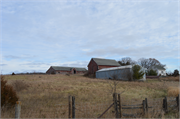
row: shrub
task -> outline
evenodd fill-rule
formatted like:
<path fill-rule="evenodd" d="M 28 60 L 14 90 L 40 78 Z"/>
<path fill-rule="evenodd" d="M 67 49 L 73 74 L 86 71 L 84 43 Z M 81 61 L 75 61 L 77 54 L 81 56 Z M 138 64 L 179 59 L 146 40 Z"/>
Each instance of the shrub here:
<path fill-rule="evenodd" d="M 12 74 L 13 75 L 15 75 L 14 71 Z"/>
<path fill-rule="evenodd" d="M 28 85 L 22 81 L 21 80 L 17 80 L 13 82 L 12 85 L 15 90 L 16 91 L 20 91 L 26 89 L 27 89 Z"/>
<path fill-rule="evenodd" d="M 2 75 L 0 76 L 1 80 L 1 107 L 4 106 L 9 105 L 13 106 L 17 103 L 15 102 L 18 101 L 18 98 L 16 93 L 12 86 L 8 85 L 7 86 L 7 81 L 5 81 L 3 76 Z"/>
<path fill-rule="evenodd" d="M 143 78 L 144 72 L 140 70 L 142 69 L 139 65 L 135 65 L 132 67 L 133 73 L 133 79 L 137 80 Z"/>
<path fill-rule="evenodd" d="M 150 76 L 157 76 L 157 75 L 156 71 L 155 71 L 151 69 L 152 70 L 147 71 L 147 75 Z"/>

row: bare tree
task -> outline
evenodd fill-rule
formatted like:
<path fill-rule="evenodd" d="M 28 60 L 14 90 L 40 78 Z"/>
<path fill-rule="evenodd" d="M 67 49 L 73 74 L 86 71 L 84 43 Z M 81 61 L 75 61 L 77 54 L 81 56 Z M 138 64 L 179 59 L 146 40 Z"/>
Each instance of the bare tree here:
<path fill-rule="evenodd" d="M 136 61 L 133 60 L 129 57 L 125 57 L 118 61 L 118 63 L 122 66 L 128 65 L 132 65 L 136 64 Z"/>
<path fill-rule="evenodd" d="M 167 66 L 165 65 L 160 63 L 157 59 L 153 58 L 145 59 L 146 58 L 141 58 L 138 60 L 138 64 L 143 67 L 148 69 L 149 68 L 152 66 L 158 65 L 163 67 Z"/>

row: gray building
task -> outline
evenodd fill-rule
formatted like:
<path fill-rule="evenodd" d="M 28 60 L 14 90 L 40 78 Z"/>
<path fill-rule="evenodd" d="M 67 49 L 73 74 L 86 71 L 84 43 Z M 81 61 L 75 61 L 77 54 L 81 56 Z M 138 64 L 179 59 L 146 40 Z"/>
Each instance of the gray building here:
<path fill-rule="evenodd" d="M 129 80 L 133 80 L 133 76 L 132 78 L 133 73 L 132 69 L 132 65 L 128 65 L 124 66 L 110 68 L 106 68 L 96 71 L 96 78 L 103 79 L 115 79 L 128 81 Z M 146 80 L 146 74 L 144 74 L 143 78 L 140 80 Z M 145 70 L 147 69 L 142 67 L 143 72 L 147 71 Z"/>

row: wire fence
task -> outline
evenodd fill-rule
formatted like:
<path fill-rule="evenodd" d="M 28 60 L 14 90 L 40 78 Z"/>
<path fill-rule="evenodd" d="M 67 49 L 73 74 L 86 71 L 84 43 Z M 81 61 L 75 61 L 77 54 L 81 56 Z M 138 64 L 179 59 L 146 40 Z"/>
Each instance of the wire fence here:
<path fill-rule="evenodd" d="M 27 106 L 22 104 L 21 107 L 21 113 L 20 117 L 23 118 L 68 118 L 69 110 L 69 106 L 68 104 L 64 104 L 46 105 L 40 105 L 40 104 L 36 106 Z M 103 112 L 107 110 L 107 112 L 100 118 L 115 118 L 115 110 L 113 106 L 109 109 L 108 108 L 113 102 L 111 103 L 100 103 L 96 104 L 88 103 L 75 103 L 75 117 L 78 118 L 96 118 L 100 116 Z M 158 118 L 163 111 L 163 98 L 158 98 L 154 99 L 148 99 L 148 109 L 148 113 L 151 114 L 151 117 L 156 117 Z M 123 117 L 131 118 L 134 117 L 142 117 L 143 113 L 143 109 L 139 108 L 140 109 L 136 109 L 130 108 L 132 109 L 122 109 Z M 1 117 L 4 118 L 14 118 L 15 114 L 15 107 L 10 106 L 6 106 L 1 108 Z M 171 97 L 167 97 L 168 106 L 168 110 L 170 111 L 173 110 L 177 110 L 178 105 L 177 104 L 176 98 Z M 132 107 L 135 105 L 139 105 L 139 107 L 142 107 L 142 101 L 138 100 L 138 101 L 133 99 L 131 100 L 127 100 L 129 101 L 122 100 L 122 106 L 128 105 L 128 107 Z"/>

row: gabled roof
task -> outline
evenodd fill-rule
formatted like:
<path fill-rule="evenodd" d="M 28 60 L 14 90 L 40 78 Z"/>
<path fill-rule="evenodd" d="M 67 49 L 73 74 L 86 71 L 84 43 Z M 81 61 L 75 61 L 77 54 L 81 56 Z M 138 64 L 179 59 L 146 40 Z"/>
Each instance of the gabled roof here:
<path fill-rule="evenodd" d="M 108 59 L 95 58 L 91 58 L 96 62 L 97 65 L 102 65 L 115 66 L 120 66 L 120 65 L 116 60 Z"/>
<path fill-rule="evenodd" d="M 152 67 L 160 70 L 167 70 L 161 66 L 157 65 L 150 67 L 151 69 Z"/>
<path fill-rule="evenodd" d="M 55 70 L 61 70 L 66 71 L 70 71 L 74 68 L 77 70 L 75 71 L 88 71 L 84 68 L 76 67 L 68 67 L 56 66 L 50 66 Z"/>

